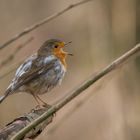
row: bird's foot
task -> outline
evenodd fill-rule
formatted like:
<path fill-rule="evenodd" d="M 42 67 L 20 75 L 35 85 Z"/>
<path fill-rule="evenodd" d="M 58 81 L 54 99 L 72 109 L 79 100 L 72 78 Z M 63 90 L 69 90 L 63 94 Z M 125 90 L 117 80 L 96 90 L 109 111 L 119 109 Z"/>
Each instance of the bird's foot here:
<path fill-rule="evenodd" d="M 52 106 L 46 103 L 42 103 L 44 104 L 38 104 L 36 107 L 36 109 L 40 109 L 47 108 L 48 108 L 48 109 Z"/>
<path fill-rule="evenodd" d="M 38 104 L 36 107 L 37 111 L 39 109 L 43 109 L 46 108 L 42 105 Z"/>

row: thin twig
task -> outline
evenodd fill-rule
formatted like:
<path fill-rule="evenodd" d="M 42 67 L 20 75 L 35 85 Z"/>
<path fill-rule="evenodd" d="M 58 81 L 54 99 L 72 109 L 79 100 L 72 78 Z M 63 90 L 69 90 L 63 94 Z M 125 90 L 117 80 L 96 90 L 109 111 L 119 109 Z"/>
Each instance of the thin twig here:
<path fill-rule="evenodd" d="M 78 88 L 74 90 L 70 93 L 68 93 L 66 97 L 62 98 L 62 100 L 56 104 L 54 105 L 46 112 L 34 121 L 17 133 L 11 140 L 18 140 L 20 139 L 33 128 L 37 126 L 37 125 L 41 123 L 45 120 L 50 116 L 59 110 L 73 99 L 80 94 L 94 83 L 105 76 L 106 75 L 120 66 L 120 64 L 121 64 L 125 61 L 130 57 L 136 53 L 140 51 L 140 44 L 138 44 L 133 48 L 117 59 L 110 64 L 102 70 L 97 74 L 94 76 L 92 76 L 78 87 Z"/>
<path fill-rule="evenodd" d="M 84 0 L 79 2 L 78 2 L 70 5 L 62 10 L 56 13 L 55 13 L 48 17 L 42 20 L 37 23 L 34 24 L 29 27 L 26 28 L 21 32 L 12 37 L 11 39 L 7 41 L 3 44 L 0 46 L 0 50 L 4 48 L 10 44 L 23 36 L 32 31 L 36 29 L 46 23 L 52 20 L 61 15 L 67 11 L 68 11 L 73 8 L 85 3 L 90 1 L 92 0 Z"/>
<path fill-rule="evenodd" d="M 12 67 L 8 67 L 7 70 L 4 71 L 7 71 L 1 74 L 0 75 L 0 80 L 1 80 L 7 76 L 11 73 L 15 71 L 18 67 L 19 66 L 20 66 L 27 57 L 27 56 L 21 59 L 21 60 L 14 64 L 13 65 Z"/>
<path fill-rule="evenodd" d="M 1 75 L 0 76 L 0 80 L 1 80 L 7 76 L 11 73 L 15 71 L 19 65 L 23 62 L 23 60 L 17 63 L 16 64 L 15 66 Z"/>
<path fill-rule="evenodd" d="M 30 37 L 27 41 L 22 44 L 19 45 L 12 54 L 11 54 L 4 60 L 0 63 L 0 68 L 1 68 L 13 60 L 18 52 L 25 46 L 31 42 L 34 38 L 32 37 Z"/>

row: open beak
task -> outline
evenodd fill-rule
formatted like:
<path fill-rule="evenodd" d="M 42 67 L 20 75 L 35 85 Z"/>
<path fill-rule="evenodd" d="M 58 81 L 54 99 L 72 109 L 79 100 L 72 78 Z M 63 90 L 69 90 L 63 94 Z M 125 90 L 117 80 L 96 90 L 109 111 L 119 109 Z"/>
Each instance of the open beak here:
<path fill-rule="evenodd" d="M 70 43 L 71 45 L 72 41 L 69 42 L 65 43 L 64 42 L 64 47 L 68 47 Z M 72 56 L 74 55 L 71 53 L 67 53 L 67 55 Z"/>

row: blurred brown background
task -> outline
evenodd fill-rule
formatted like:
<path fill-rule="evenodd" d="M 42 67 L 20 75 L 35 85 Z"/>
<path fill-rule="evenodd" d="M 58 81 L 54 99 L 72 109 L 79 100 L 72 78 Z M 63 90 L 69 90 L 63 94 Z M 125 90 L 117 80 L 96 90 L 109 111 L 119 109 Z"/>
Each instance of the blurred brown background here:
<path fill-rule="evenodd" d="M 8 47 L 0 51 L 0 63 L 11 53 L 15 50 L 18 45 L 23 43 L 33 35 L 34 40 L 18 53 L 13 61 L 0 69 L 0 75 L 12 69 L 18 62 L 32 54 L 38 49 L 43 42 L 50 38 L 58 38 L 65 41 L 65 42 L 72 41 L 72 44 L 66 50 L 74 54 L 74 56 L 67 59 L 68 65 L 68 70 L 63 82 L 62 85 L 56 88 L 48 94 L 41 96 L 45 101 L 51 104 L 60 99 L 86 79 L 91 75 L 99 71 L 116 58 L 131 48 L 140 41 L 140 0 L 93 0 L 93 1 L 75 8 L 61 16 L 42 26 L 24 37 L 13 43 Z M 69 140 L 73 139 L 80 140 L 140 140 L 140 76 L 140 55 L 138 54 L 130 59 L 119 69 L 106 76 L 91 87 L 57 113 L 53 121 L 37 139 L 38 140 Z M 77 0 L 0 0 L 0 45 L 17 33 L 21 32 L 25 28 L 54 13 L 62 9 Z M 36 105 L 33 97 L 27 94 L 19 94 L 8 97 L 0 106 L 0 127 L 12 120 L 16 117 L 22 115 L 27 112 Z M 14 71 L 7 76 L 0 80 L 0 95 L 2 95 L 10 82 L 14 74 Z"/>

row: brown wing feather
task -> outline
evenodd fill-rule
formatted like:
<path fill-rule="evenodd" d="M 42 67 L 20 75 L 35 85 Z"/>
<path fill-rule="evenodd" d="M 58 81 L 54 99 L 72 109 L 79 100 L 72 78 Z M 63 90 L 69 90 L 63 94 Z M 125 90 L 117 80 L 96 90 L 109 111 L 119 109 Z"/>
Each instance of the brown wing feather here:
<path fill-rule="evenodd" d="M 4 92 L 4 96 L 0 97 L 0 103 L 9 95 L 13 93 L 14 92 L 23 85 L 33 80 L 34 79 L 39 78 L 37 77 L 43 74 L 54 66 L 54 62 L 55 63 L 57 59 L 54 59 L 52 60 L 45 65 L 39 66 L 41 67 L 35 67 L 32 65 L 29 71 L 26 72 L 20 76 L 16 79 L 15 78 L 16 82 L 13 87 L 11 86 L 8 88 L 7 89 L 5 93 Z"/>

